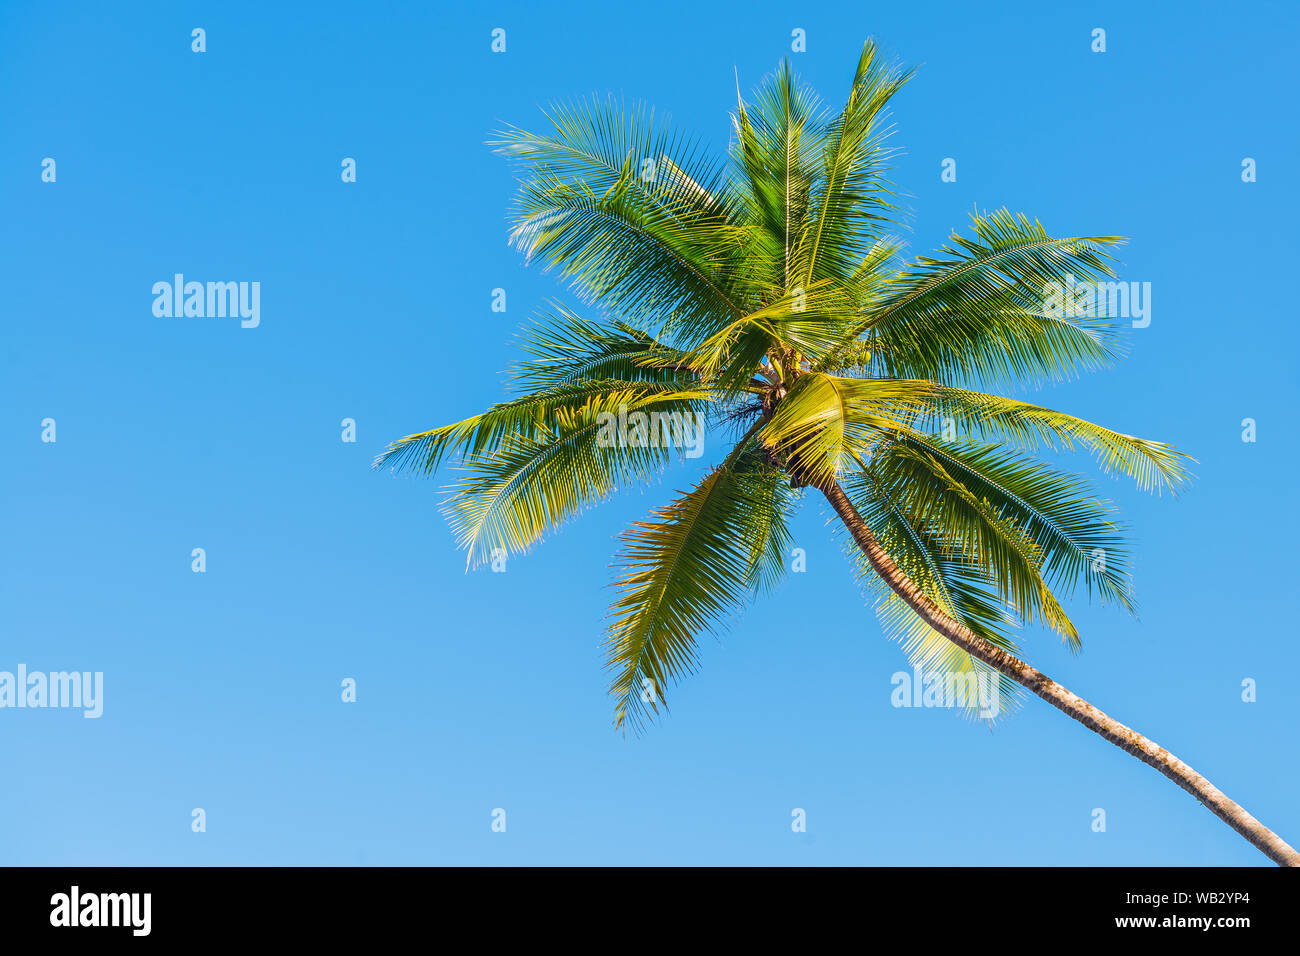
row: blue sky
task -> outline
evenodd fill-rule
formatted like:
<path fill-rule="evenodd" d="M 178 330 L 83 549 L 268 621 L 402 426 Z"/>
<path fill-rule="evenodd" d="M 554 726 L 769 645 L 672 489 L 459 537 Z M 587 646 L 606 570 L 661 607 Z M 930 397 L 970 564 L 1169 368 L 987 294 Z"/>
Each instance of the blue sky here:
<path fill-rule="evenodd" d="M 605 90 L 650 103 L 723 151 L 737 79 L 749 90 L 788 53 L 794 27 L 808 36 L 793 65 L 828 101 L 840 98 L 868 35 L 920 72 L 896 101 L 897 186 L 907 193 L 913 252 L 931 251 L 976 208 L 1026 211 L 1056 234 L 1125 234 L 1123 278 L 1152 283 L 1152 325 L 1130 334 L 1130 358 L 1118 369 L 1035 394 L 1035 400 L 1178 446 L 1198 459 L 1196 487 L 1176 502 L 1097 476 L 1133 525 L 1141 621 L 1073 600 L 1086 649 L 1077 657 L 1042 632 L 1028 634 L 1023 653 L 1033 664 L 1182 757 L 1285 838 L 1300 840 L 1295 726 L 1300 655 L 1288 621 L 1294 592 L 1295 324 L 1282 273 L 1295 252 L 1294 6 L 1195 4 L 773 4 L 503 4 L 451 14 L 423 4 L 5 4 L 0 38 L 2 254 L 8 299 L 1 352 L 0 669 L 103 671 L 103 712 L 0 709 L 0 862 L 16 864 L 537 864 L 1266 865 L 1268 861 L 1174 785 L 1034 698 L 992 731 L 940 710 L 891 708 L 890 678 L 907 660 L 884 638 L 827 526 L 828 507 L 809 497 L 795 529 L 808 566 L 702 646 L 702 670 L 670 695 L 671 717 L 639 740 L 614 734 L 600 644 L 618 531 L 690 481 L 700 463 L 605 504 L 500 573 L 469 573 L 438 511 L 439 484 L 371 471 L 370 460 L 392 437 L 464 417 L 501 396 L 518 329 L 549 296 L 577 304 L 555 278 L 525 264 L 504 240 L 513 172 L 483 144 L 505 122 L 538 128 L 544 103 Z M 261 322 L 153 316 L 151 286 L 179 271 L 194 279 L 260 281 Z M 342 158 L 357 159 L 357 183 L 340 181 Z M 507 313 L 490 311 L 492 288 L 507 289 Z M 807 811 L 807 833 L 791 832 L 791 809 Z M 939 181 L 945 157 L 957 159 L 957 182 Z M 1242 158 L 1256 159 L 1258 182 L 1241 181 Z M 357 702 L 339 700 L 344 677 L 357 680 Z M 506 29 L 506 53 L 489 51 L 494 27 Z M 1107 30 L 1107 52 L 1090 51 L 1093 28 Z M 206 29 L 206 53 L 191 52 L 192 28 Z M 206 549 L 207 572 L 191 572 L 193 548 Z M 340 441 L 342 419 L 355 419 L 357 442 Z M 1257 680 L 1257 702 L 1241 701 L 1243 679 Z M 1093 808 L 1106 809 L 1107 832 L 1092 832 Z M 207 832 L 191 831 L 192 809 L 205 809 Z M 41 182 L 43 158 L 56 160 L 56 182 Z M 491 832 L 496 807 L 507 810 L 506 833 Z M 1257 421 L 1257 442 L 1241 441 L 1246 417 Z"/>

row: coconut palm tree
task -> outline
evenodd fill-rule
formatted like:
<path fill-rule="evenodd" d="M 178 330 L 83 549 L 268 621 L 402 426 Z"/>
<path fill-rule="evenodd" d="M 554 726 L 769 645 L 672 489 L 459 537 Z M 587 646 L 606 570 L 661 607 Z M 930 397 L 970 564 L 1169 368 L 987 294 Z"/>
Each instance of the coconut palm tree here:
<path fill-rule="evenodd" d="M 444 507 L 470 564 L 525 550 L 570 517 L 622 487 L 652 481 L 669 463 L 697 452 L 702 432 L 728 435 L 728 451 L 694 487 L 625 532 L 607 644 L 617 727 L 638 731 L 661 711 L 666 688 L 694 668 L 696 637 L 781 577 L 790 543 L 789 516 L 807 493 L 821 493 L 837 516 L 887 631 L 901 641 L 916 666 L 958 693 L 957 704 L 996 714 L 1025 688 L 1179 784 L 1277 863 L 1300 866 L 1300 854 L 1182 761 L 1016 657 L 1019 629 L 1037 623 L 1077 649 L 1080 637 L 1058 597 L 1082 586 L 1103 601 L 1133 611 L 1126 547 L 1111 503 L 1095 496 L 1084 481 L 1040 461 L 1034 454 L 1091 450 L 1104 471 L 1129 477 L 1145 490 L 1175 492 L 1186 482 L 1188 458 L 1165 444 L 1134 437 L 1004 394 L 1105 366 L 1118 355 L 1114 325 L 1072 292 L 1112 276 L 1114 237 L 1053 238 L 1035 221 L 1003 211 L 974 217 L 973 235 L 956 235 L 934 256 L 907 261 L 890 235 L 898 220 L 887 180 L 887 103 L 909 77 L 866 44 L 842 108 L 829 110 L 783 65 L 748 104 L 738 96 L 730 154 L 721 162 L 643 109 L 601 99 L 553 109 L 543 135 L 509 127 L 493 145 L 520 165 L 522 177 L 511 240 L 528 256 L 558 270 L 597 314 L 584 316 L 557 303 L 526 334 L 524 356 L 512 374 L 517 396 L 468 419 L 398 439 L 375 463 L 430 474 L 451 458 L 463 469 Z M 993 708 L 973 688 L 992 685 L 998 694 Z"/>

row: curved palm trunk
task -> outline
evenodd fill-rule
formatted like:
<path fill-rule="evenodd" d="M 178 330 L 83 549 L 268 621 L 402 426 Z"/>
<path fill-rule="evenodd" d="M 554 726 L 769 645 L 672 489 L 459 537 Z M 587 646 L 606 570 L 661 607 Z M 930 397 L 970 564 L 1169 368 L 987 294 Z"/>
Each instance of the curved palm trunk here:
<path fill-rule="evenodd" d="M 1112 743 L 1161 772 L 1192 795 L 1280 866 L 1300 866 L 1300 854 L 1197 772 L 1162 747 L 1109 716 L 1021 660 L 979 636 L 941 611 L 910 579 L 885 552 L 839 485 L 833 481 L 816 484 L 831 504 L 878 575 L 933 629 L 963 650 L 1012 679 Z"/>

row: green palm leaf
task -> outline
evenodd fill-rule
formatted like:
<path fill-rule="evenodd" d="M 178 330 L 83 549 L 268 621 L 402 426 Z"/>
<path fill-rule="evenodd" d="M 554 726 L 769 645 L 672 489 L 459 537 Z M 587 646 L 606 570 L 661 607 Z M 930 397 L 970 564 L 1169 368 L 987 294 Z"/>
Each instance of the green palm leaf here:
<path fill-rule="evenodd" d="M 620 435 L 623 415 L 696 416 L 711 399 L 707 393 L 695 391 L 653 391 L 641 386 L 594 396 L 580 406 L 561 408 L 539 438 L 514 432 L 490 452 L 466 459 L 466 477 L 454 487 L 445 508 L 461 547 L 467 549 L 469 565 L 486 562 L 497 548 L 509 554 L 527 550 L 532 543 L 582 509 L 613 493 L 621 483 L 645 483 L 682 451 L 663 439 L 664 430 L 652 418 L 640 434 Z"/>
<path fill-rule="evenodd" d="M 690 326 L 714 321 L 717 315 L 741 315 L 733 274 L 746 240 L 720 173 L 691 141 L 672 133 L 648 111 L 607 101 L 554 108 L 551 115 L 555 130 L 545 137 L 510 127 L 494 143 L 505 154 L 520 162 L 525 170 L 511 241 L 530 258 L 537 256 L 558 269 L 592 300 L 610 310 L 651 315 Z"/>
<path fill-rule="evenodd" d="M 610 668 L 615 672 L 610 691 L 616 699 L 615 724 L 638 732 L 663 704 L 665 687 L 693 671 L 696 665 L 695 637 L 716 625 L 723 615 L 740 606 L 758 585 L 774 580 L 789 537 L 785 524 L 791 503 L 778 471 L 764 464 L 750 440 L 745 438 L 728 459 L 672 504 L 656 511 L 650 521 L 636 523 L 623 537 L 624 549 L 615 566 L 623 573 L 618 585 L 621 594 L 612 607 L 607 649 Z"/>
<path fill-rule="evenodd" d="M 886 105 L 911 77 L 911 71 L 899 71 L 885 66 L 876 43 L 868 41 L 862 52 L 845 106 L 829 125 L 822 157 L 823 168 L 814 189 L 796 253 L 805 286 L 828 277 L 851 277 L 876 241 L 880 225 L 891 223 L 893 209 L 883 177 L 889 153 L 882 144 L 889 131 L 883 124 Z"/>
<path fill-rule="evenodd" d="M 991 436 L 1030 449 L 1071 450 L 1078 446 L 1091 449 L 1096 455 L 1103 471 L 1108 474 L 1115 472 L 1135 479 L 1140 490 L 1158 492 L 1165 489 L 1175 493 L 1190 480 L 1188 465 L 1192 459 L 1168 445 L 1117 432 L 1068 414 L 1010 398 L 949 387 L 936 387 L 934 413 L 936 421 L 951 415 L 958 428 L 976 436 Z"/>
<path fill-rule="evenodd" d="M 524 351 L 530 357 L 517 365 L 512 376 L 513 384 L 528 393 L 593 380 L 611 379 L 629 382 L 688 383 L 699 380 L 698 372 L 687 364 L 687 353 L 663 343 L 645 331 L 619 321 L 601 325 L 586 320 L 560 305 L 540 315 L 524 339 Z"/>
<path fill-rule="evenodd" d="M 886 487 L 866 471 L 846 477 L 845 490 L 899 566 L 944 612 L 999 648 L 1016 654 L 1018 647 L 1010 632 L 1017 627 L 997 593 L 988 569 L 968 562 L 962 553 L 951 548 L 926 527 L 916 524 Z M 898 641 L 914 667 L 937 682 L 961 686 L 996 692 L 996 703 L 986 698 L 981 707 L 980 695 L 965 694 L 963 711 L 969 717 L 987 709 L 986 720 L 1011 710 L 1018 704 L 1018 686 L 950 642 L 921 619 L 894 591 L 887 587 L 855 546 L 847 550 L 857 567 L 859 579 L 874 599 L 877 613 L 887 638 Z"/>
<path fill-rule="evenodd" d="M 1132 592 L 1129 547 L 1125 542 L 1115 503 L 1095 496 L 1084 479 L 1051 469 L 1043 463 L 996 445 L 967 441 L 946 442 L 936 438 L 909 436 L 902 442 L 921 446 L 944 464 L 948 472 L 975 494 L 986 500 L 1003 515 L 1013 518 L 1030 536 L 1043 555 L 1043 575 L 1058 588 L 1070 592 L 1082 581 L 1090 595 L 1095 592 L 1104 603 L 1117 603 L 1130 612 L 1136 612 L 1136 602 Z"/>

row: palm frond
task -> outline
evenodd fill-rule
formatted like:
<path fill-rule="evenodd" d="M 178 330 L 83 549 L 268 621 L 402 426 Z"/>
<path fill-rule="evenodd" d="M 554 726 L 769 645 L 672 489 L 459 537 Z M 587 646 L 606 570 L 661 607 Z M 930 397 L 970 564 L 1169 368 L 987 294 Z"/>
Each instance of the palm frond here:
<path fill-rule="evenodd" d="M 1116 603 L 1132 613 L 1137 613 L 1131 578 L 1131 549 L 1125 541 L 1116 503 L 1096 496 L 1083 478 L 1052 469 L 1044 463 L 995 444 L 967 441 L 950 441 L 913 434 L 900 439 L 902 443 L 922 447 L 943 464 L 951 476 L 1027 532 L 1043 555 L 1042 574 L 1054 587 L 1069 593 L 1082 581 L 1090 597 L 1095 592 L 1103 603 Z"/>
<path fill-rule="evenodd" d="M 621 321 L 598 324 L 582 318 L 559 304 L 539 316 L 525 337 L 523 348 L 528 358 L 517 364 L 512 375 L 513 384 L 528 393 L 593 380 L 612 379 L 629 382 L 648 382 L 684 384 L 699 381 L 698 372 L 688 366 L 686 353 L 662 342 L 643 330 Z"/>
<path fill-rule="evenodd" d="M 1169 490 L 1174 494 L 1190 480 L 1188 465 L 1193 459 L 1168 445 L 1117 432 L 1068 414 L 1010 398 L 962 389 L 936 386 L 934 414 L 936 421 L 951 415 L 958 428 L 975 437 L 990 436 L 1031 449 L 1072 450 L 1076 445 L 1092 449 L 1104 473 L 1116 472 L 1135 479 L 1138 487 L 1145 491 Z"/>
<path fill-rule="evenodd" d="M 1057 314 L 1049 307 L 1050 289 L 1073 281 L 1092 282 L 1113 275 L 1108 248 L 1122 241 L 1116 237 L 1050 237 L 1040 224 L 1002 210 L 974 218 L 974 238 L 955 233 L 938 258 L 923 257 L 891 278 L 887 292 L 871 301 L 843 344 L 863 336 L 878 358 L 880 373 L 898 377 L 927 377 L 954 386 L 973 378 L 987 385 L 1066 380 L 1088 369 L 1107 366 L 1118 355 L 1117 327 L 1106 317 L 1088 318 Z"/>
<path fill-rule="evenodd" d="M 487 411 L 457 422 L 397 439 L 373 461 L 373 467 L 415 471 L 426 477 L 432 475 L 448 456 L 481 456 L 490 454 L 512 439 L 543 440 L 553 434 L 558 424 L 557 416 L 591 406 L 598 412 L 608 404 L 627 401 L 638 402 L 657 396 L 675 397 L 694 386 L 673 381 L 650 381 L 594 379 L 559 382 L 514 400 L 494 405 Z"/>
<path fill-rule="evenodd" d="M 1076 650 L 1079 645 L 1078 632 L 1042 575 L 1043 553 L 1015 513 L 998 507 L 949 473 L 941 460 L 917 445 L 897 441 L 878 451 L 868 466 L 871 478 L 889 493 L 900 509 L 915 526 L 926 528 L 930 535 L 972 567 L 980 567 L 1007 608 L 1026 624 L 1040 622 L 1059 634 Z"/>
<path fill-rule="evenodd" d="M 554 132 L 544 136 L 510 127 L 494 144 L 525 167 L 511 241 L 529 257 L 538 257 L 560 270 L 590 301 L 623 314 L 653 315 L 689 326 L 715 321 L 718 315 L 741 314 L 732 272 L 747 238 L 732 207 L 728 184 L 695 143 L 673 133 L 649 111 L 606 100 L 556 107 L 551 114 Z"/>
<path fill-rule="evenodd" d="M 444 508 L 470 565 L 486 562 L 495 549 L 510 554 L 526 551 L 533 542 L 577 512 L 616 491 L 620 483 L 645 483 L 682 451 L 680 438 L 685 428 L 697 429 L 699 420 L 695 417 L 713 397 L 700 391 L 661 391 L 640 386 L 594 396 L 580 406 L 561 408 L 539 438 L 513 432 L 488 453 L 476 455 L 465 462 L 466 477 L 453 488 Z"/>
<path fill-rule="evenodd" d="M 882 143 L 890 131 L 883 124 L 886 105 L 910 78 L 912 73 L 887 67 L 876 44 L 869 40 L 862 52 L 845 106 L 831 122 L 826 133 L 821 174 L 814 187 L 795 256 L 805 285 L 830 277 L 850 277 L 879 237 L 881 225 L 892 222 L 892 206 L 883 176 L 890 153 Z"/>
<path fill-rule="evenodd" d="M 1018 627 L 999 598 L 987 568 L 969 563 L 959 550 L 955 550 L 923 526 L 915 524 L 892 493 L 870 473 L 863 471 L 844 477 L 844 490 L 895 562 L 940 609 L 991 643 L 1011 653 L 1019 653 L 1011 632 Z M 963 712 L 970 717 L 984 710 L 983 717 L 990 720 L 1018 705 L 1019 688 L 1013 681 L 973 657 L 935 631 L 878 576 L 861 550 L 846 540 L 846 549 L 857 567 L 859 579 L 874 598 L 877 613 L 887 638 L 898 641 L 914 666 L 928 679 L 949 686 L 970 686 L 971 681 L 982 694 L 964 694 Z"/>
<path fill-rule="evenodd" d="M 615 699 L 615 725 L 639 731 L 660 711 L 667 686 L 696 669 L 696 636 L 713 628 L 723 615 L 741 605 L 757 586 L 772 581 L 789 537 L 785 525 L 790 503 L 779 472 L 766 465 L 749 438 L 743 439 L 726 459 L 690 491 L 623 534 L 624 548 L 618 559 L 620 597 L 614 602 L 606 647 L 610 669 L 615 671 L 610 690 Z"/>

